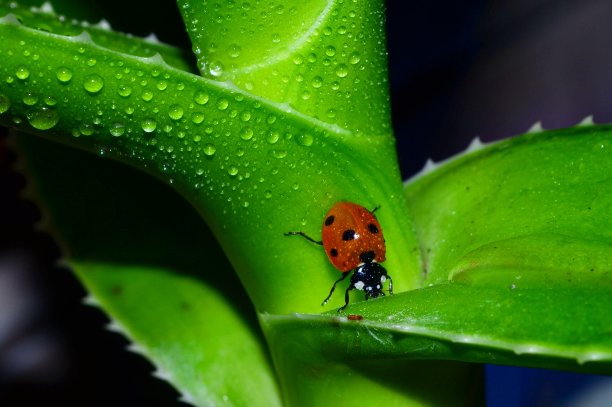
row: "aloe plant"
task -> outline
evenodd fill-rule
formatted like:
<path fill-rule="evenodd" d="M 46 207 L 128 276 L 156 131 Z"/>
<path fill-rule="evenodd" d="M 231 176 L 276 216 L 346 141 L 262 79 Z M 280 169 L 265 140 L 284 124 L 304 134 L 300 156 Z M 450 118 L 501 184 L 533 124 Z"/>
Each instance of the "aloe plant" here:
<path fill-rule="evenodd" d="M 369 394 L 382 404 L 419 405 L 475 403 L 465 397 L 478 374 L 478 363 L 498 363 L 610 374 L 612 357 L 610 298 L 612 259 L 611 127 L 587 122 L 571 129 L 534 132 L 488 145 L 474 142 L 466 152 L 438 165 L 431 165 L 406 183 L 401 183 L 390 123 L 382 1 L 213 3 L 181 0 L 177 2 L 195 54 L 156 41 L 112 31 L 108 23 L 88 24 L 60 16 L 48 4 L 35 8 L 0 2 L 0 74 L 0 123 L 23 133 L 16 138 L 37 196 L 66 252 L 66 260 L 89 292 L 88 303 L 101 307 L 113 321 L 111 326 L 134 343 L 130 348 L 154 362 L 158 375 L 176 387 L 184 401 L 197 405 L 358 405 Z M 324 309 L 320 304 L 338 275 L 321 249 L 301 239 L 284 237 L 286 231 L 301 230 L 316 237 L 326 210 L 339 201 L 352 201 L 377 210 L 387 243 L 386 268 L 393 277 L 394 295 L 365 302 L 357 292 L 343 314 L 336 311 L 344 300 L 337 294 Z M 87 17 L 82 5 L 68 3 L 67 10 Z M 176 191 L 191 207 L 176 199 Z M 146 172 L 147 177 L 121 164 Z"/>

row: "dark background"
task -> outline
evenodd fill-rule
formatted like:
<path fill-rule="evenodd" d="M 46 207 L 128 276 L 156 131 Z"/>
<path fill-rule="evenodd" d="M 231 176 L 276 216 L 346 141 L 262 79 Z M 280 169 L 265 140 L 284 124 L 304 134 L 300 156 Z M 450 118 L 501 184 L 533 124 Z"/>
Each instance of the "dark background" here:
<path fill-rule="evenodd" d="M 612 122 L 612 3 L 608 0 L 501 0 L 463 2 L 450 0 L 415 1 L 388 1 L 389 53 L 394 125 L 403 176 L 409 177 L 420 169 L 428 158 L 441 160 L 459 152 L 476 136 L 489 141 L 522 133 L 539 120 L 546 129 L 575 125 L 587 115 L 593 115 L 596 122 Z M 162 406 L 179 405 L 176 392 L 167 384 L 150 376 L 152 366 L 141 357 L 125 351 L 126 341 L 120 336 L 103 329 L 106 319 L 98 310 L 79 305 L 85 293 L 70 272 L 54 265 L 59 254 L 51 239 L 36 227 L 40 215 L 34 206 L 19 197 L 26 182 L 11 170 L 15 157 L 7 148 L 3 134 L 0 138 L 0 322 L 0 406 L 27 406 L 53 402 L 68 406 L 131 406 L 135 405 Z M 494 406 L 581 406 L 612 405 L 612 382 L 611 378 L 535 369 L 489 366 L 487 370 L 488 404 Z M 124 20 L 111 19 L 112 28 L 146 36 L 153 26 L 162 41 L 189 47 L 175 6 L 170 2 L 160 2 L 162 20 L 138 28 L 134 14 L 124 13 Z M 100 3 L 89 18 L 108 15 L 122 2 L 115 0 Z M 133 7 L 159 7 L 155 2 L 133 1 Z"/>

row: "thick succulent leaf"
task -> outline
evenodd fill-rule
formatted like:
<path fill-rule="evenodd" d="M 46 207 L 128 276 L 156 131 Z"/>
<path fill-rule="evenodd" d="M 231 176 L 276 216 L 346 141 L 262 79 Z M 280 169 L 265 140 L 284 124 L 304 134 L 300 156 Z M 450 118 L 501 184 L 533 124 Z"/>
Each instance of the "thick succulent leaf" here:
<path fill-rule="evenodd" d="M 262 315 L 271 343 L 281 346 L 280 337 L 301 349 L 298 354 L 317 354 L 346 363 L 379 358 L 425 358 L 513 364 L 612 374 L 612 182 L 612 126 L 583 126 L 570 129 L 531 134 L 501 142 L 458 157 L 434 169 L 429 169 L 405 186 L 410 208 L 414 215 L 426 266 L 424 288 L 351 306 L 346 311 L 358 317 L 291 316 Z M 300 344 L 287 338 L 287 334 L 301 339 Z"/>
<path fill-rule="evenodd" d="M 48 141 L 20 138 L 21 149 L 27 156 L 27 168 L 35 185 L 36 195 L 40 197 L 49 216 L 48 228 L 57 229 L 57 233 L 70 255 L 69 263 L 90 293 L 89 302 L 100 306 L 113 320 L 109 327 L 124 334 L 134 343 L 129 349 L 149 358 L 157 367 L 155 375 L 173 384 L 181 394 L 184 401 L 197 405 L 271 406 L 280 404 L 275 380 L 251 305 L 218 245 L 195 211 L 169 188 L 147 176 L 110 161 L 93 160 L 85 153 L 67 149 Z"/>
<path fill-rule="evenodd" d="M 379 0 L 362 2 L 310 0 L 211 3 L 198 0 L 177 0 L 192 41 L 200 70 L 205 77 L 222 80 L 230 80 L 241 88 L 270 100 L 287 104 L 304 114 L 355 132 L 371 136 L 391 133 L 390 125 L 383 2 Z"/>
<path fill-rule="evenodd" d="M 203 216 L 217 237 L 238 273 L 256 307 L 269 312 L 320 312 L 322 299 L 338 274 L 328 262 L 323 251 L 301 239 L 283 237 L 285 231 L 301 229 L 316 237 L 320 232 L 321 219 L 334 202 L 348 200 L 370 207 L 382 206 L 377 213 L 388 241 L 388 269 L 393 270 L 397 291 L 416 287 L 420 276 L 418 249 L 399 180 L 392 136 L 357 136 L 346 129 L 304 115 L 284 105 L 267 101 L 223 83 L 202 78 L 170 67 L 157 58 L 138 58 L 101 47 L 82 35 L 78 37 L 63 36 L 28 28 L 10 14 L 0 20 L 0 36 L 7 40 L 0 53 L 5 62 L 0 67 L 0 73 L 6 80 L 0 83 L 0 123 L 120 160 L 146 170 L 171 184 L 190 201 Z M 328 306 L 336 307 L 343 302 L 339 295 Z"/>
<path fill-rule="evenodd" d="M 10 13 L 20 22 L 25 25 L 46 32 L 68 36 L 76 36 L 85 35 L 94 43 L 107 49 L 140 57 L 152 57 L 159 54 L 167 64 L 175 68 L 189 72 L 194 70 L 193 58 L 191 53 L 160 42 L 154 38 L 140 38 L 127 34 L 123 34 L 112 30 L 109 23 L 103 20 L 96 24 L 91 24 L 56 15 L 48 2 L 41 7 L 22 7 L 12 2 L 7 4 L 0 1 L 0 16 L 4 16 Z"/>

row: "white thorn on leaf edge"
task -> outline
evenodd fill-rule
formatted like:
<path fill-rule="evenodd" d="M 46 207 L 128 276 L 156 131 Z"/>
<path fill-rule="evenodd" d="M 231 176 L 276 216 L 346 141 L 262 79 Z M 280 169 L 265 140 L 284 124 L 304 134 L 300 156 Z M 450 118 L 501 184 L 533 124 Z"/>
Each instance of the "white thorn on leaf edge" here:
<path fill-rule="evenodd" d="M 155 34 L 155 33 L 151 32 L 148 36 L 144 37 L 144 40 L 151 43 L 156 44 L 161 44 L 161 42 Z"/>
<path fill-rule="evenodd" d="M 122 334 L 123 335 L 127 338 L 129 338 L 129 334 L 128 336 L 127 331 L 118 321 L 112 320 L 110 322 L 106 324 L 105 328 L 109 331 Z"/>
<path fill-rule="evenodd" d="M 128 350 L 128 351 L 148 358 L 148 355 L 144 348 L 137 344 L 133 342 L 131 342 L 126 346 L 126 350 Z"/>
<path fill-rule="evenodd" d="M 96 298 L 92 295 L 91 294 L 87 294 L 82 300 L 82 302 L 83 304 L 89 306 L 98 307 L 101 305 L 100 304 Z"/>
<path fill-rule="evenodd" d="M 542 126 L 542 122 L 541 121 L 537 121 L 528 129 L 526 133 L 536 133 L 540 132 L 544 130 Z"/>
<path fill-rule="evenodd" d="M 30 8 L 31 11 L 35 13 L 42 13 L 55 14 L 55 10 L 53 8 L 51 3 L 47 1 L 43 3 L 40 7 L 36 7 L 34 6 Z"/>
<path fill-rule="evenodd" d="M 179 401 L 184 403 L 193 405 L 197 405 L 197 403 L 195 399 L 191 394 L 183 392 L 181 392 L 180 396 L 178 399 Z"/>
<path fill-rule="evenodd" d="M 112 30 L 111 24 L 105 19 L 101 19 L 99 22 L 93 25 L 92 26 L 92 27 L 97 28 L 108 31 Z"/>
<path fill-rule="evenodd" d="M 593 115 L 588 115 L 577 124 L 577 126 L 587 126 L 594 125 Z"/>
<path fill-rule="evenodd" d="M 169 372 L 167 372 L 158 367 L 150 374 L 153 376 L 159 379 L 172 383 L 171 378 L 172 380 L 172 377 Z"/>

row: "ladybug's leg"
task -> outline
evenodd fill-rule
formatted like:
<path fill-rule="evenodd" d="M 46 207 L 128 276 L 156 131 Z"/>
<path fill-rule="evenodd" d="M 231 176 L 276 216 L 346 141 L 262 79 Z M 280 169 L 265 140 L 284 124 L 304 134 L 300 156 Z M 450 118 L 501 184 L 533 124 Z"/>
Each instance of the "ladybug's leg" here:
<path fill-rule="evenodd" d="M 345 272 L 342 277 L 335 282 L 332 287 L 329 294 L 325 300 L 323 301 L 321 305 L 323 306 L 328 302 L 332 295 L 335 289 L 337 283 L 338 283 L 342 281 L 350 274 L 349 272 Z"/>
<path fill-rule="evenodd" d="M 349 291 L 353 289 L 354 287 L 352 284 L 346 289 L 345 294 L 345 304 L 341 307 L 339 308 L 337 312 L 341 312 L 342 311 L 348 306 L 349 300 Z M 348 274 L 347 272 L 346 274 Z"/>
<path fill-rule="evenodd" d="M 370 211 L 370 213 L 374 214 L 374 212 L 378 210 L 378 208 L 379 210 L 381 206 L 379 205 L 377 206 Z"/>
<path fill-rule="evenodd" d="M 285 236 L 298 235 L 299 235 L 303 237 L 311 242 L 316 244 L 320 245 L 324 244 L 320 241 L 315 240 L 304 233 L 300 231 L 294 232 L 296 231 L 291 231 L 293 232 L 288 232 L 284 233 Z"/>

